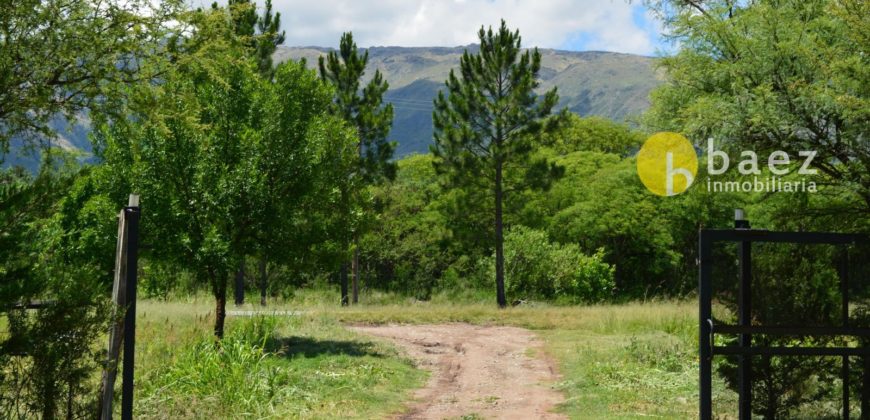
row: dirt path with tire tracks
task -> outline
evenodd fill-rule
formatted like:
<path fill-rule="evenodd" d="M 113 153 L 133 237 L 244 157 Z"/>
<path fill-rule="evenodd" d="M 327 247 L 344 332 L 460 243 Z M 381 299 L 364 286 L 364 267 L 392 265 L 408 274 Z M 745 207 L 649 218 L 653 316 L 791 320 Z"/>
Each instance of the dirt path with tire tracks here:
<path fill-rule="evenodd" d="M 552 387 L 559 378 L 552 363 L 542 356 L 541 342 L 531 331 L 516 327 L 494 326 L 480 326 L 456 323 L 435 325 L 416 325 L 350 326 L 354 331 L 391 340 L 401 348 L 423 368 L 432 372 L 427 385 L 416 392 L 414 401 L 405 413 L 397 417 L 403 419 L 452 419 L 473 415 L 488 419 L 563 419 L 567 417 L 550 411 L 565 398 Z"/>

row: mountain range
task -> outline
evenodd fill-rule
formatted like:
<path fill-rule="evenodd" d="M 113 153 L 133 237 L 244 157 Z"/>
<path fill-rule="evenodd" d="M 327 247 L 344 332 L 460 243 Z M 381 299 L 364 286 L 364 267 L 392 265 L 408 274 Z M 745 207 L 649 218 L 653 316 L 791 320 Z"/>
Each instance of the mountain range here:
<path fill-rule="evenodd" d="M 643 112 L 649 105 L 649 92 L 664 80 L 655 68 L 654 58 L 629 54 L 594 51 L 577 52 L 548 49 L 539 49 L 542 56 L 539 93 L 557 86 L 560 97 L 559 109 L 567 107 L 571 111 L 581 115 L 597 115 L 620 121 L 627 121 Z M 451 69 L 458 68 L 460 58 L 464 51 L 477 52 L 477 45 L 455 47 L 368 47 L 369 59 L 365 82 L 374 74 L 374 69 L 380 70 L 390 85 L 384 99 L 394 105 L 394 119 L 389 139 L 398 142 L 396 157 L 401 157 L 414 153 L 426 153 L 432 141 L 432 115 L 433 100 L 442 89 Z M 52 142 L 61 147 L 90 152 L 86 117 L 71 125 L 59 117 L 50 123 L 59 136 Z M 304 59 L 309 67 L 316 68 L 319 57 L 328 53 L 332 49 L 320 47 L 289 47 L 279 46 L 273 56 L 275 62 Z M 15 164 L 36 170 L 40 158 L 22 152 L 13 140 L 13 150 L 5 159 L 4 166 Z"/>
<path fill-rule="evenodd" d="M 596 115 L 623 122 L 643 112 L 649 105 L 649 92 L 663 80 L 654 65 L 654 58 L 629 54 L 593 51 L 577 52 L 539 48 L 542 58 L 539 93 L 557 86 L 560 97 L 558 108 L 566 107 L 573 112 L 583 116 Z M 433 100 L 442 89 L 451 69 L 458 68 L 460 58 L 464 51 L 477 52 L 478 46 L 474 44 L 462 47 L 368 47 L 369 58 L 366 76 L 371 77 L 375 69 L 380 70 L 390 87 L 384 97 L 394 105 L 394 119 L 390 139 L 398 142 L 396 156 L 401 157 L 413 153 L 426 153 L 432 141 L 433 126 L 431 118 Z M 318 47 L 279 47 L 273 57 L 276 62 L 305 58 L 309 67 L 316 68 L 318 57 L 327 54 L 331 49 Z"/>

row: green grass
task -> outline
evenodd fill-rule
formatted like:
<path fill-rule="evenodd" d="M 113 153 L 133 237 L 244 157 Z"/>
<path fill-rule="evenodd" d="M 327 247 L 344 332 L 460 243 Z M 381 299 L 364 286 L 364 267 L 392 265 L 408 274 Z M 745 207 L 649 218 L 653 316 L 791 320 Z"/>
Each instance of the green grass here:
<path fill-rule="evenodd" d="M 407 323 L 414 324 L 464 322 L 487 325 L 513 325 L 533 329 L 545 342 L 542 355 L 556 361 L 562 377 L 553 387 L 564 393 L 567 401 L 556 409 L 576 419 L 611 418 L 692 418 L 697 412 L 696 303 L 665 301 L 611 305 L 572 306 L 528 305 L 498 310 L 488 297 L 464 299 L 463 304 L 448 296 L 436 296 L 428 303 L 389 294 L 365 294 L 358 306 L 338 308 L 336 292 L 300 291 L 288 300 L 262 308 L 257 305 L 245 305 L 241 310 L 303 310 L 302 316 L 276 317 L 276 338 L 264 347 L 266 355 L 243 358 L 244 352 L 222 359 L 211 354 L 192 356 L 190 352 L 212 350 L 209 344 L 213 309 L 207 295 L 174 302 L 147 302 L 140 304 L 137 367 L 140 376 L 137 407 L 140 417 L 232 418 L 335 417 L 379 418 L 400 412 L 414 389 L 422 385 L 427 374 L 413 367 L 392 346 L 360 336 L 341 327 L 343 323 Z M 166 378 L 186 377 L 181 373 L 210 356 L 225 367 L 244 359 L 245 369 L 215 370 L 207 363 L 193 372 L 214 373 L 215 379 L 200 379 L 192 384 Z M 229 317 L 228 337 L 252 322 L 244 317 Z M 713 397 L 724 406 L 732 405 L 735 396 L 718 382 L 719 395 Z"/>
<path fill-rule="evenodd" d="M 136 414 L 141 418 L 377 418 L 401 411 L 410 392 L 423 384 L 427 373 L 415 368 L 391 347 L 377 343 L 344 329 L 333 317 L 315 314 L 300 317 L 228 318 L 228 331 L 220 346 L 210 337 L 211 325 L 210 308 L 197 299 L 189 302 L 142 302 L 138 309 Z"/>

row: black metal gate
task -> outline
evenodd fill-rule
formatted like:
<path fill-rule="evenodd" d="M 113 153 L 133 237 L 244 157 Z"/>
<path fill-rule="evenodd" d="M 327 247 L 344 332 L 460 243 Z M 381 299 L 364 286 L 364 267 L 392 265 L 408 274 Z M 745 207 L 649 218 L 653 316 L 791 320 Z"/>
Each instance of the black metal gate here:
<path fill-rule="evenodd" d="M 850 356 L 859 356 L 862 362 L 863 391 L 861 397 L 861 408 L 862 418 L 870 418 L 870 377 L 867 373 L 870 367 L 870 347 L 854 347 L 844 346 L 834 347 L 752 346 L 752 334 L 762 334 L 770 336 L 802 336 L 870 338 L 870 329 L 849 325 L 849 245 L 868 244 L 868 235 L 804 232 L 780 232 L 751 229 L 747 220 L 737 220 L 733 230 L 701 230 L 699 237 L 699 297 L 700 419 L 705 420 L 712 419 L 712 364 L 714 355 L 738 355 L 738 406 L 740 420 L 751 418 L 752 381 L 751 356 L 842 356 L 843 406 L 843 418 L 849 419 L 849 396 Z M 752 325 L 752 296 L 750 291 L 752 274 L 752 243 L 780 243 L 833 245 L 841 248 L 838 268 L 839 286 L 842 297 L 841 325 L 829 327 Z M 737 296 L 737 325 L 715 325 L 712 311 L 713 245 L 718 242 L 736 242 L 739 265 L 739 282 Z M 714 334 L 737 336 L 738 345 L 715 346 Z"/>

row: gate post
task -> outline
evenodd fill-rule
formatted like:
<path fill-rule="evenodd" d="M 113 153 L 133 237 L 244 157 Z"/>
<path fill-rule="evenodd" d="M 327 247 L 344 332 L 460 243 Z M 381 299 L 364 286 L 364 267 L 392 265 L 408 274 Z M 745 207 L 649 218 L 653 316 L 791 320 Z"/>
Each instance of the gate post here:
<path fill-rule="evenodd" d="M 133 413 L 134 365 L 135 337 L 136 299 L 137 285 L 138 229 L 140 216 L 139 199 L 138 195 L 131 195 L 128 204 L 124 211 L 127 222 L 128 235 L 126 277 L 127 281 L 126 290 L 126 299 L 127 307 L 125 315 L 124 328 L 123 379 L 122 388 L 121 416 L 123 420 L 133 420 Z"/>
<path fill-rule="evenodd" d="M 751 291 L 751 241 L 740 241 L 739 260 L 740 278 L 738 296 L 738 325 L 742 327 L 751 327 L 751 302 L 752 298 Z M 740 355 L 738 359 L 739 419 L 746 420 L 751 419 L 751 407 L 752 397 L 751 386 L 752 382 L 751 355 Z M 746 220 L 743 209 L 735 209 L 735 229 L 750 229 L 750 222 Z M 739 346 L 745 348 L 751 347 L 751 334 L 739 334 Z"/>
<path fill-rule="evenodd" d="M 711 244 L 708 231 L 701 229 L 699 236 L 699 317 L 700 321 L 699 330 L 699 389 L 700 393 L 699 404 L 699 419 L 704 420 L 712 420 L 712 323 L 711 296 L 712 259 Z"/>

